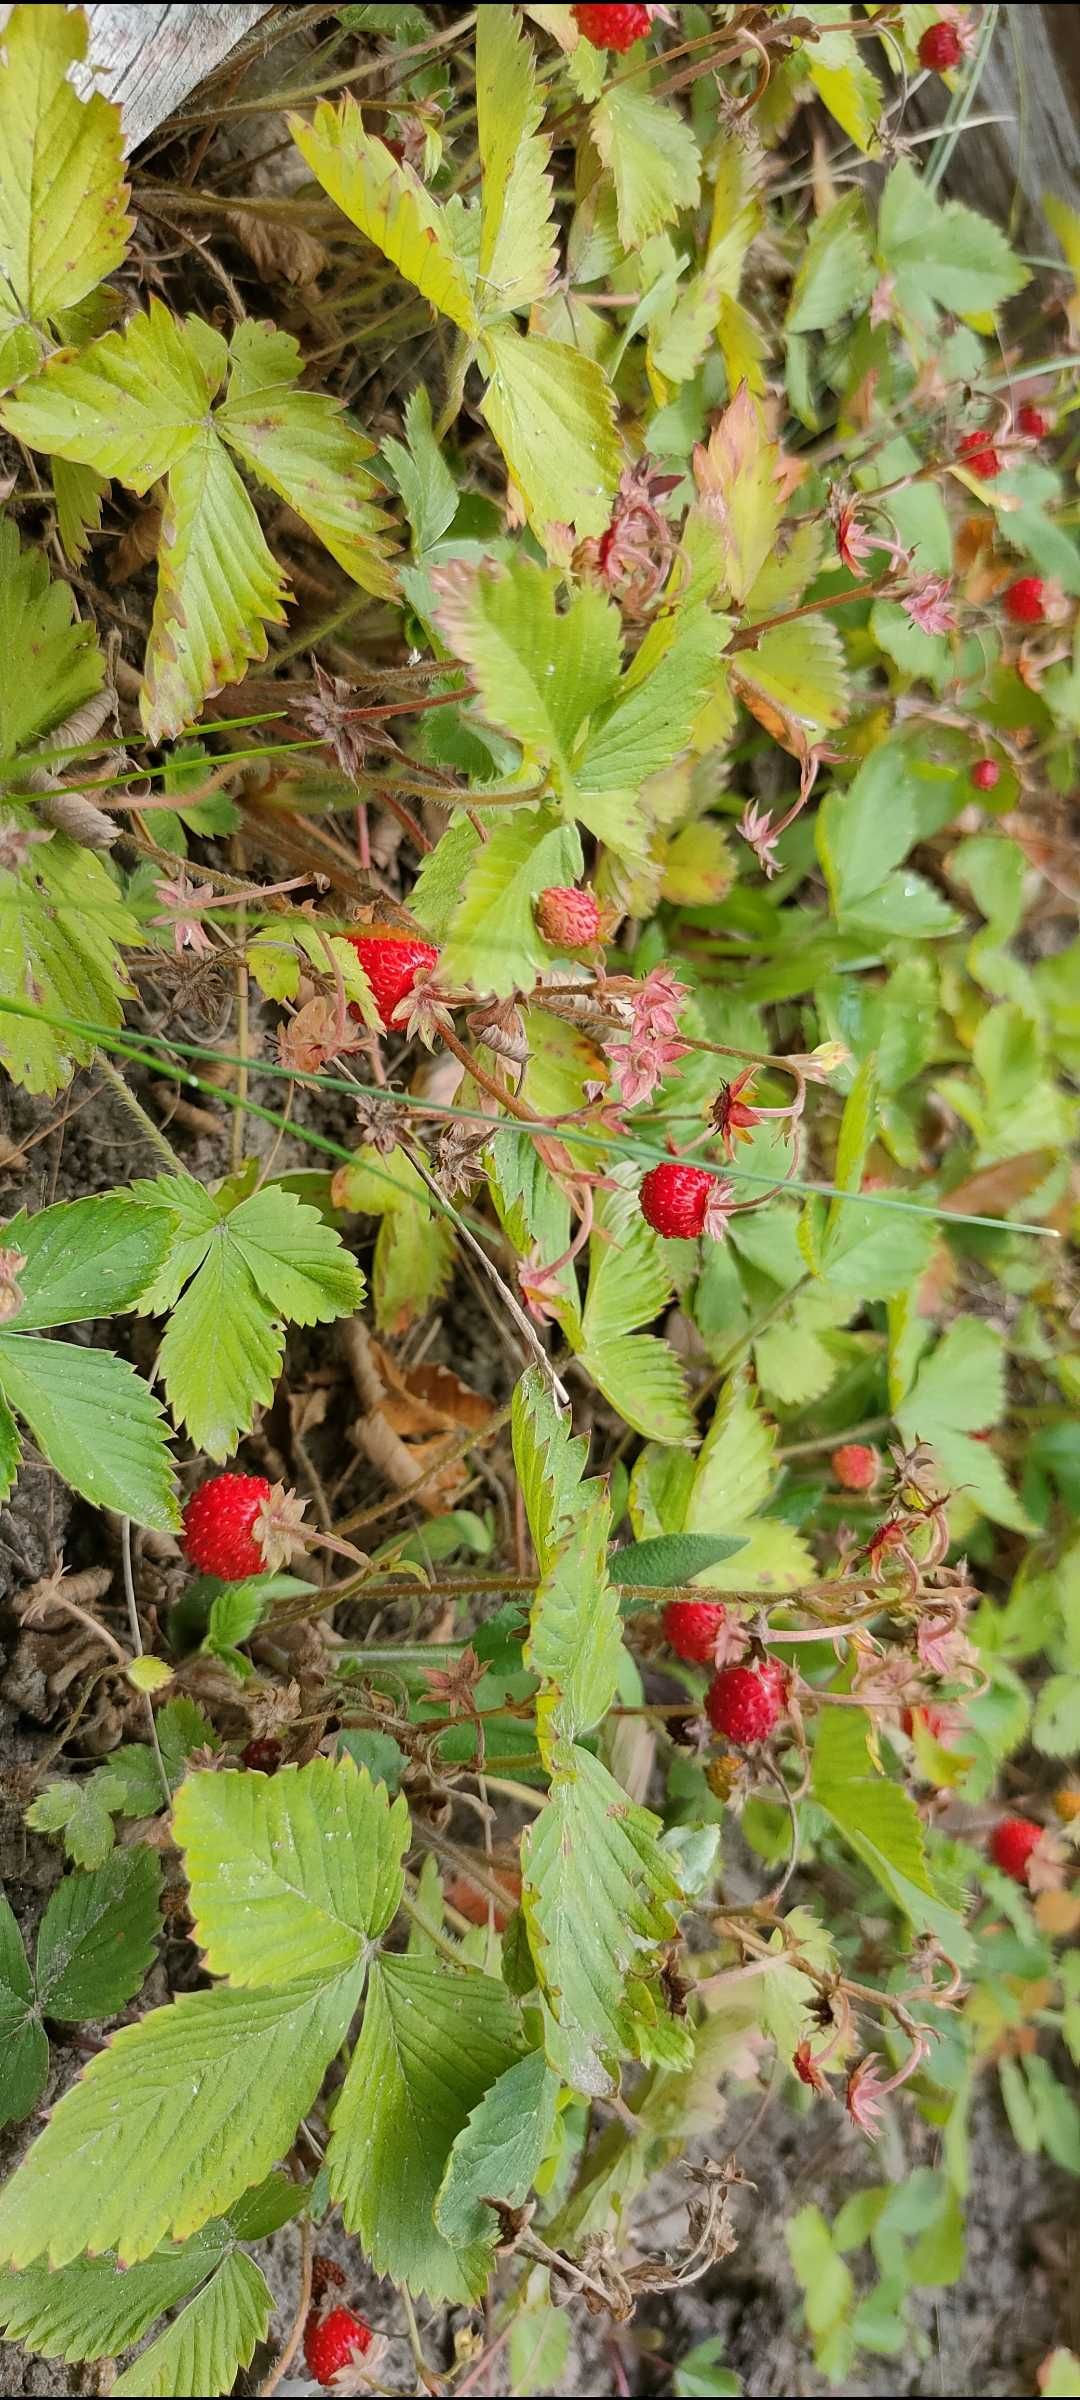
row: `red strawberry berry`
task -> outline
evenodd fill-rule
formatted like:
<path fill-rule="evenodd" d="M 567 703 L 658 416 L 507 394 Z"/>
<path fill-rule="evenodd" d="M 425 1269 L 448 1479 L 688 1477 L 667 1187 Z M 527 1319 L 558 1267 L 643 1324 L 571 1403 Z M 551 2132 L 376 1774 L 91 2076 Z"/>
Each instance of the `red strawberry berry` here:
<path fill-rule="evenodd" d="M 1038 407 L 1031 403 L 1024 403 L 1017 412 L 1017 427 L 1020 432 L 1031 439 L 1038 441 L 1046 438 L 1050 431 L 1050 421 Z"/>
<path fill-rule="evenodd" d="M 1006 1874 L 1018 1883 L 1026 1885 L 1029 1880 L 1028 1869 L 1031 1856 L 1042 1837 L 1042 1828 L 1031 1820 L 1017 1817 L 1003 1819 L 994 1829 L 990 1843 L 990 1854 L 995 1864 Z"/>
<path fill-rule="evenodd" d="M 963 56 L 963 46 L 955 27 L 945 19 L 933 23 L 923 34 L 918 45 L 918 59 L 924 69 L 942 74 L 958 66 Z"/>
<path fill-rule="evenodd" d="M 546 942 L 563 949 L 581 948 L 595 942 L 600 932 L 601 920 L 600 906 L 592 892 L 571 887 L 550 887 L 539 894 L 535 910 L 538 929 Z"/>
<path fill-rule="evenodd" d="M 329 2387 L 339 2373 L 368 2351 L 373 2338 L 371 2327 L 350 2309 L 338 2306 L 322 2319 L 312 2310 L 306 2321 L 303 2346 L 306 2365 L 312 2378 L 324 2387 Z"/>
<path fill-rule="evenodd" d="M 726 1621 L 726 1609 L 722 1603 L 702 1601 L 673 1601 L 664 1609 L 662 1622 L 664 1637 L 677 1656 L 687 1663 L 706 1665 L 712 1663 L 718 1633 Z"/>
<path fill-rule="evenodd" d="M 660 1163 L 645 1175 L 640 1190 L 640 1204 L 646 1220 L 658 1233 L 671 1238 L 696 1238 L 702 1234 L 716 1179 L 702 1168 L 673 1161 Z"/>
<path fill-rule="evenodd" d="M 254 1530 L 257 1516 L 272 1492 L 266 1477 L 224 1472 L 201 1484 L 188 1501 L 183 1517 L 183 1546 L 190 1561 L 199 1571 L 224 1581 L 239 1580 L 266 1572 L 266 1559 Z"/>
<path fill-rule="evenodd" d="M 873 1446 L 853 1443 L 840 1446 L 832 1455 L 831 1464 L 835 1479 L 842 1488 L 851 1492 L 863 1492 L 872 1489 L 880 1472 L 880 1455 Z"/>
<path fill-rule="evenodd" d="M 384 1028 L 391 1029 L 396 1008 L 412 989 L 419 973 L 438 964 L 438 950 L 428 943 L 415 937 L 400 937 L 390 933 L 371 933 L 347 936 L 368 979 Z M 359 1019 L 362 1013 L 356 1004 L 350 1004 L 350 1015 Z"/>
<path fill-rule="evenodd" d="M 572 12 L 581 33 L 597 48 L 608 48 L 623 54 L 650 30 L 653 11 L 648 5 L 592 5 L 583 3 L 574 6 Z"/>
<path fill-rule="evenodd" d="M 1017 580 L 1005 590 L 1003 605 L 1008 616 L 1018 625 L 1038 625 L 1045 621 L 1046 614 L 1044 581 L 1039 576 L 1027 576 Z"/>
<path fill-rule="evenodd" d="M 1000 779 L 1000 768 L 995 760 L 985 757 L 975 762 L 971 769 L 970 778 L 972 785 L 980 791 L 990 791 L 996 787 Z"/>
<path fill-rule="evenodd" d="M 782 1714 L 786 1686 L 783 1670 L 772 1660 L 756 1666 L 732 1666 L 724 1669 L 715 1678 L 706 1697 L 706 1712 L 715 1731 L 740 1744 L 756 1743 L 766 1738 Z"/>
<path fill-rule="evenodd" d="M 973 432 L 963 438 L 959 445 L 957 455 L 972 472 L 983 480 L 995 479 L 1002 470 L 1002 460 L 997 450 L 985 433 Z"/>

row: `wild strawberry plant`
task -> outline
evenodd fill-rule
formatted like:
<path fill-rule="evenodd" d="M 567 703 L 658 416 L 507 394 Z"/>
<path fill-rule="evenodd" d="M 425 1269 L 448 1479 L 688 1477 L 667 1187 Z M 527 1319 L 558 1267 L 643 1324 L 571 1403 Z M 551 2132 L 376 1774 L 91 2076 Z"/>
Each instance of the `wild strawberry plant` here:
<path fill-rule="evenodd" d="M 1078 2039 L 1071 1897 L 1080 1571 L 1067 1137 L 1078 1050 L 1066 808 L 1080 719 L 1069 380 L 1080 226 L 1048 203 L 1062 266 L 1044 287 L 997 226 L 943 189 L 994 24 L 912 5 L 860 16 L 806 10 L 567 8 L 327 11 L 305 60 L 229 85 L 126 168 L 117 111 L 70 80 L 88 42 L 81 12 L 14 8 L 0 66 L 0 419 L 12 469 L 0 539 L 0 1045 L 26 1146 L 39 1104 L 88 1083 L 129 1114 L 131 1179 L 11 1214 L 0 1235 L 0 1471 L 16 1502 L 23 1435 L 90 1512 L 23 1605 L 22 1637 L 88 1643 L 76 1715 L 51 1744 L 26 1819 L 67 1856 L 30 1958 L 10 1906 L 0 1922 L 0 2103 L 9 2122 L 37 2109 L 72 2025 L 111 2023 L 0 2195 L 0 2311 L 9 2334 L 49 2357 L 131 2359 L 116 2392 L 225 2393 L 282 2311 L 316 2381 L 378 2376 L 402 2338 L 429 2389 L 504 2348 L 513 2390 L 557 2388 L 576 2300 L 615 2330 L 728 2255 L 739 2166 L 715 2161 L 723 2097 L 759 2082 L 861 2143 L 936 2128 L 938 2164 L 789 2214 L 785 2241 L 818 2368 L 835 2381 L 913 2338 L 907 2295 L 963 2273 L 968 2116 L 992 2073 L 1021 2147 L 1076 2168 L 1080 2123 L 1055 2062 Z M 688 2156 L 685 2240 L 653 2257 L 634 2210 L 649 2177 Z M 908 145 L 904 93 L 916 74 L 946 79 L 950 133 Z M 302 2282 L 280 2289 L 250 2254 L 299 2219 Z M 142 2008 L 165 1873 L 170 1995 Z M 436 2310 L 488 2302 L 487 2328 L 448 2346 Z M 247 192 L 223 146 L 252 119 L 261 131 Z M 705 2344 L 676 2389 L 732 2388 Z M 182 265 L 160 228 L 197 228 Z"/>

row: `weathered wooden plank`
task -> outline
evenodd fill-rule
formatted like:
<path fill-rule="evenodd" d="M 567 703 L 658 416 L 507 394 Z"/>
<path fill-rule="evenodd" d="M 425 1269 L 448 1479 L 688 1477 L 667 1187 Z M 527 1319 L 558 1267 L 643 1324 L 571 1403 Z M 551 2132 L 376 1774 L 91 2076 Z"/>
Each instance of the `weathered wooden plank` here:
<path fill-rule="evenodd" d="M 183 100 L 225 60 L 232 49 L 269 8 L 265 5 L 90 5 L 87 10 L 90 27 L 89 56 L 95 85 L 120 104 L 123 116 L 125 152 L 130 153 L 179 107 Z M 10 6 L 0 6 L 0 30 L 10 14 Z"/>

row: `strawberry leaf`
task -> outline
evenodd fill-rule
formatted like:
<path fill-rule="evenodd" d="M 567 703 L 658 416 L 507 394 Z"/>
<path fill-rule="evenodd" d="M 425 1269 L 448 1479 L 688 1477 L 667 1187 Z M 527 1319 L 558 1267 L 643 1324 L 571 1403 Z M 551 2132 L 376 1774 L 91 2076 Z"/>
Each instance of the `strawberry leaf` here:
<path fill-rule="evenodd" d="M 184 1853 L 196 1930 L 212 1974 L 227 1974 L 237 1986 L 283 1985 L 308 1973 L 332 1977 L 360 1960 L 368 1943 L 386 1930 L 396 1912 L 402 1891 L 400 1859 L 409 1826 L 404 1799 L 389 1807 L 386 1785 L 376 1785 L 347 1758 L 336 1763 L 320 1758 L 274 1777 L 236 1773 L 188 1775 L 173 1808 L 176 1838 Z"/>
<path fill-rule="evenodd" d="M 528 307 L 551 287 L 557 270 L 557 237 L 553 222 L 554 196 L 548 168 L 549 144 L 539 134 L 545 104 L 537 91 L 533 52 L 512 11 L 488 8 L 478 14 L 476 38 L 477 131 L 482 170 L 481 229 L 477 278 L 478 302 L 485 319 Z"/>
<path fill-rule="evenodd" d="M 170 2245 L 122 2273 L 114 2256 L 76 2258 L 59 2270 L 38 2264 L 17 2272 L 0 2272 L 0 2321 L 11 2340 L 21 2341 L 36 2354 L 76 2361 L 112 2356 L 141 2339 L 159 2315 L 185 2299 L 221 2259 L 226 2229 L 210 2225 L 180 2248 Z"/>
<path fill-rule="evenodd" d="M 87 22 L 83 10 L 16 5 L 9 13 L 3 36 L 4 64 L 0 71 L 0 384 L 13 381 L 36 366 L 47 335 L 68 339 L 65 315 L 85 299 L 124 258 L 132 222 L 123 212 L 130 194 L 122 173 L 122 129 L 119 109 L 96 91 L 84 97 L 74 89 L 69 70 L 87 57 Z"/>
<path fill-rule="evenodd" d="M 620 452 L 614 424 L 615 398 L 599 363 L 569 345 L 535 334 L 527 338 L 508 325 L 487 328 L 481 345 L 483 362 L 491 378 L 479 407 L 499 445 L 534 532 L 544 548 L 565 546 L 565 527 L 570 527 L 579 539 L 600 535 L 607 524 L 620 470 Z"/>
<path fill-rule="evenodd" d="M 34 2108 L 46 2084 L 50 2049 L 37 2010 L 33 1981 L 16 1918 L 6 1897 L 0 1894 L 0 2125 L 21 2121 Z M 0 2281 L 0 2309 L 2 2313 L 2 2285 Z"/>
<path fill-rule="evenodd" d="M 642 89 L 640 82 L 613 82 L 591 114 L 591 140 L 614 181 L 620 239 L 626 251 L 635 251 L 682 210 L 697 205 L 700 185 L 700 157 L 693 131 L 676 110 Z"/>
<path fill-rule="evenodd" d="M 469 334 L 477 332 L 479 317 L 470 279 L 455 246 L 446 212 L 430 195 L 412 168 L 397 161 L 383 141 L 365 131 L 357 102 L 349 95 L 337 111 L 326 101 L 320 103 L 310 124 L 293 115 L 287 120 L 295 143 L 320 185 L 356 227 L 436 309 Z"/>
<path fill-rule="evenodd" d="M 150 2257 L 166 2232 L 184 2238 L 231 2204 L 284 2154 L 348 2028 L 359 1994 L 360 1970 L 356 1966 L 328 1982 L 319 1978 L 259 1991 L 234 1992 L 224 1987 L 188 1994 L 118 2032 L 57 2105 L 44 2131 L 0 2196 L 0 2256 L 22 2266 L 46 2254 L 52 2266 L 62 2266 L 87 2249 L 116 2248 L 125 2265 Z"/>
<path fill-rule="evenodd" d="M 240 2369 L 249 2366 L 257 2343 L 265 2338 L 275 2302 L 261 2269 L 243 2251 L 233 2251 L 159 2338 L 144 2350 L 112 2387 L 119 2400 L 130 2394 L 140 2400 L 209 2400 L 232 2391 Z"/>
<path fill-rule="evenodd" d="M 522 2044 L 516 2012 L 503 1986 L 476 1972 L 456 1973 L 417 1957 L 392 1955 L 372 1963 L 363 2027 L 334 2115 L 328 2159 L 331 2195 L 339 2202 L 347 2228 L 357 2234 L 376 2274 L 387 2274 L 432 2298 L 467 2302 L 483 2288 L 490 2266 L 490 2243 L 485 2238 L 452 2246 L 435 2224 L 435 2207 L 453 2146 L 485 2092 L 511 2066 Z"/>
<path fill-rule="evenodd" d="M 13 762 L 19 752 L 54 728 L 100 690 L 105 670 L 91 625 L 75 622 L 72 595 L 66 584 L 51 581 L 41 552 L 21 547 L 15 525 L 4 520 L 0 524 L 0 759 Z"/>
<path fill-rule="evenodd" d="M 507 2068 L 483 2094 L 452 2146 L 434 2209 L 439 2230 L 457 2248 L 483 2241 L 493 2248 L 499 2229 L 493 2201 L 516 2207 L 524 2205 L 554 2132 L 559 2084 L 541 2051 L 533 2051 Z"/>
<path fill-rule="evenodd" d="M 139 1523 L 164 1531 L 174 1530 L 179 1521 L 172 1463 L 159 1404 L 128 1362 L 108 1353 L 3 1330 L 0 1334 L 0 1388 L 11 1408 L 27 1422 L 41 1450 L 65 1481 L 97 1507 L 111 1508 Z"/>
<path fill-rule="evenodd" d="M 603 2096 L 616 2087 L 619 2056 L 647 2057 L 656 2020 L 666 2017 L 665 2003 L 648 1979 L 658 1950 L 676 1931 L 681 1890 L 658 1843 L 659 1821 L 647 1810 L 634 1806 L 601 1763 L 584 1750 L 569 1743 L 559 1747 L 547 1805 L 525 1835 L 522 1847 L 523 1903 L 539 1985 L 548 2005 L 547 2054 L 555 2070 L 577 2091 Z"/>
<path fill-rule="evenodd" d="M 372 502 L 378 487 L 365 466 L 373 451 L 328 396 L 297 390 L 300 357 L 292 337 L 244 320 L 228 348 L 216 330 L 195 317 L 179 322 L 155 299 L 145 314 L 89 346 L 78 359 L 59 357 L 28 383 L 2 413 L 5 424 L 33 446 L 120 480 L 139 495 L 165 476 L 158 586 L 141 699 L 143 722 L 153 742 L 178 732 L 198 714 L 205 699 L 242 674 L 249 661 L 266 657 L 266 624 L 284 622 L 285 578 L 265 542 L 253 505 L 224 444 L 304 517 L 348 574 L 369 590 L 385 596 L 394 586 L 385 555 L 386 517 Z M 228 389 L 221 407 L 210 413 L 228 371 Z"/>
<path fill-rule="evenodd" d="M 186 1177 L 165 1177 L 134 1187 L 140 1200 L 163 1211 L 174 1232 L 168 1264 L 140 1301 L 141 1314 L 172 1310 L 158 1359 L 158 1370 L 174 1413 L 211 1457 L 227 1458 L 257 1408 L 270 1402 L 283 1355 L 285 1322 L 325 1323 L 360 1306 L 364 1280 L 337 1234 L 316 1210 L 279 1186 L 270 1185 L 233 1205 L 226 1189 L 217 1199 Z"/>
<path fill-rule="evenodd" d="M 171 1241 L 168 1221 L 156 1210 L 143 1208 L 123 1194 L 103 1194 L 54 1205 L 33 1215 L 14 1218 L 3 1229 L 3 1245 L 17 1249 L 25 1260 L 17 1277 L 22 1303 L 7 1325 L 20 1333 L 82 1322 L 132 1309 L 162 1264 Z"/>
<path fill-rule="evenodd" d="M 135 1996 L 153 1962 L 159 1925 L 160 1864 L 155 1854 L 144 1846 L 114 1851 L 96 1871 L 70 1873 L 51 1895 L 37 1936 L 36 1979 L 39 2004 L 46 2014 L 67 2022 L 113 2017 Z"/>

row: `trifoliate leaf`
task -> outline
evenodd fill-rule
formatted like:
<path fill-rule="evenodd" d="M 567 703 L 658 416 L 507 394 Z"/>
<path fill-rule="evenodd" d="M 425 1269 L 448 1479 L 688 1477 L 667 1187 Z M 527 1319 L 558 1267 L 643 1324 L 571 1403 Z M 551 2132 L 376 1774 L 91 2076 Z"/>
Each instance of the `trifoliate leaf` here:
<path fill-rule="evenodd" d="M 188 1994 L 119 2031 L 56 2106 L 45 2129 L 0 2197 L 0 2255 L 20 2266 L 46 2254 L 52 2266 L 62 2266 L 85 2250 L 115 2248 L 125 2264 L 149 2258 L 166 2232 L 181 2239 L 230 2206 L 284 2154 L 346 2032 L 358 1999 L 360 1971 L 355 1967 L 330 1981 L 316 1978 L 254 1993 L 221 1988 Z"/>
<path fill-rule="evenodd" d="M 504 994 L 531 983 L 535 975 L 550 962 L 550 949 L 536 927 L 535 901 L 546 887 L 574 885 L 582 873 L 583 861 L 579 834 L 550 809 L 516 810 L 503 813 L 487 841 L 478 847 L 465 874 L 460 896 L 444 940 L 441 969 L 451 984 L 467 984 L 480 993 Z"/>
<path fill-rule="evenodd" d="M 435 2207 L 436 2224 L 455 2248 L 486 2240 L 491 2247 L 498 2237 L 498 2219 L 490 2203 L 498 2201 L 515 2208 L 525 2203 L 552 2136 L 560 2085 L 541 2051 L 532 2051 L 505 2070 L 482 2096 L 452 2146 Z"/>
<path fill-rule="evenodd" d="M 1028 272 L 1015 255 L 1002 232 L 990 219 L 955 201 L 940 203 L 908 160 L 901 160 L 891 171 L 882 193 L 878 226 L 878 250 L 882 269 L 894 278 L 897 305 L 925 326 L 933 324 L 938 307 L 965 318 L 984 318 L 1021 290 L 1028 280 Z"/>
<path fill-rule="evenodd" d="M 476 297 L 483 318 L 495 317 L 529 306 L 550 288 L 557 270 L 557 237 L 553 222 L 554 196 L 548 168 L 550 144 L 539 135 L 545 103 L 537 91 L 534 55 L 512 10 L 482 9 L 477 18 L 475 67 L 478 142 L 481 162 L 481 228 Z"/>
<path fill-rule="evenodd" d="M 453 2145 L 488 2088 L 511 2066 L 522 2044 L 516 2013 L 504 1986 L 473 1972 L 458 1974 L 419 1958 L 384 1955 L 372 1964 L 363 2025 L 346 2082 L 335 2107 L 328 2158 L 331 2194 L 340 2204 L 346 2226 L 358 2236 L 374 2270 L 433 2298 L 467 2302 L 482 2290 L 490 2268 L 490 2247 L 485 2238 L 454 2247 L 436 2227 L 434 2209 Z"/>
<path fill-rule="evenodd" d="M 568 1744 L 559 1754 L 546 1806 L 523 1839 L 523 1905 L 539 1982 L 550 2009 L 547 2048 L 552 2066 L 576 2090 L 600 2095 L 612 2090 L 619 2057 L 643 2055 L 666 2006 L 648 1979 L 658 1950 L 675 1933 L 681 1889 L 658 1843 L 659 1821 L 648 1811 L 633 1805 L 601 1763 L 581 1748 Z"/>
<path fill-rule="evenodd" d="M 208 411 L 225 373 L 228 352 L 221 336 L 196 319 L 179 322 L 154 298 L 147 313 L 134 316 L 123 332 L 111 332 L 74 358 L 59 356 L 3 407 L 4 423 L 32 446 L 96 468 L 142 496 L 203 438 Z"/>
<path fill-rule="evenodd" d="M 130 1364 L 110 1353 L 3 1331 L 0 1335 L 0 1388 L 16 1413 L 25 1419 L 42 1451 L 67 1483 L 98 1507 L 111 1508 L 139 1523 L 164 1531 L 174 1530 L 179 1522 L 173 1467 L 160 1405 Z"/>
<path fill-rule="evenodd" d="M 608 520 L 622 462 L 614 425 L 615 397 L 600 365 L 583 352 L 538 334 L 527 338 L 508 325 L 486 330 L 480 349 L 490 380 L 479 407 L 502 452 L 537 538 L 545 547 L 565 544 L 567 526 L 581 539 L 601 534 Z"/>
<path fill-rule="evenodd" d="M 425 299 L 467 333 L 476 333 L 478 318 L 474 294 L 448 228 L 445 211 L 435 202 L 411 167 L 399 163 L 381 140 L 365 132 L 359 107 L 350 94 L 337 111 L 326 101 L 320 103 L 310 124 L 295 115 L 287 119 L 292 138 L 323 189 L 363 235 L 378 248 Z"/>
<path fill-rule="evenodd" d="M 115 1837 L 111 1811 L 121 1806 L 124 1786 L 119 1776 L 104 1768 L 78 1782 L 65 1779 L 50 1783 L 26 1811 L 26 1821 L 33 1831 L 62 1835 L 65 1851 L 77 1866 L 95 1870 L 101 1867 L 113 1849 Z"/>
<path fill-rule="evenodd" d="M 285 578 L 265 542 L 252 502 L 222 440 L 303 516 L 354 580 L 382 595 L 394 588 L 385 553 L 386 516 L 371 503 L 376 486 L 365 466 L 373 451 L 329 397 L 296 390 L 301 361 L 292 337 L 244 320 L 229 351 L 219 333 L 198 318 L 177 322 L 155 298 L 146 314 L 89 346 L 78 359 L 55 359 L 8 404 L 2 420 L 32 445 L 119 479 L 137 494 L 167 476 L 156 599 L 140 709 L 151 741 L 177 733 L 198 714 L 204 700 L 266 654 L 266 623 L 284 621 Z M 222 407 L 210 414 L 228 367 L 230 384 Z"/>
<path fill-rule="evenodd" d="M 20 2121 L 28 2115 L 43 2091 L 48 2074 L 49 2046 L 37 2011 L 33 1981 L 16 1918 L 6 1897 L 0 1893 L 0 2125 Z M 2 2322 L 3 2282 L 0 2278 L 0 2318 Z"/>
<path fill-rule="evenodd" d="M 66 2022 L 114 2016 L 136 1995 L 152 1963 L 159 1926 L 160 1863 L 154 1852 L 143 1846 L 115 1850 L 94 1872 L 71 1872 L 52 1893 L 37 1936 L 36 1981 L 40 2005 L 45 2013 Z"/>
<path fill-rule="evenodd" d="M 69 70 L 87 57 L 87 20 L 82 10 L 18 5 L 11 10 L 2 37 L 5 61 L 0 76 L 0 382 L 6 383 L 29 371 L 38 361 L 46 331 L 65 339 L 64 313 L 86 298 L 123 260 L 132 225 L 124 211 L 130 193 L 123 179 L 121 110 L 99 93 L 77 94 Z"/>
<path fill-rule="evenodd" d="M 700 157 L 692 129 L 673 107 L 653 97 L 637 82 L 613 81 L 589 119 L 591 138 L 603 163 L 612 175 L 616 194 L 620 238 L 626 251 L 635 251 L 683 209 L 697 205 L 700 185 Z"/>
<path fill-rule="evenodd" d="M 92 623 L 75 622 L 72 593 L 65 583 L 51 581 L 44 556 L 39 550 L 21 547 L 15 525 L 9 519 L 0 523 L 0 759 L 14 762 L 16 754 L 57 726 L 100 690 L 105 674 Z"/>
<path fill-rule="evenodd" d="M 142 1314 L 172 1310 L 157 1368 L 172 1407 L 200 1447 L 217 1459 L 229 1456 L 239 1433 L 249 1428 L 256 1406 L 270 1401 L 283 1354 L 285 1323 L 323 1324 L 360 1306 L 365 1288 L 362 1275 L 335 1232 L 318 1211 L 279 1186 L 268 1185 L 232 1206 L 227 1191 L 217 1200 L 188 1178 L 167 1176 L 137 1187 L 139 1199 L 162 1209 L 173 1221 L 174 1234 L 168 1267 L 141 1300 Z"/>
<path fill-rule="evenodd" d="M 174 1808 L 175 1837 L 184 1853 L 196 1934 L 212 1973 L 228 1975 L 235 1986 L 281 1985 L 308 1973 L 331 1977 L 358 1960 L 368 1943 L 386 1930 L 398 1908 L 402 1886 L 400 1861 L 410 1822 L 403 1798 L 390 1808 L 385 1784 L 376 1785 L 347 1758 L 336 1763 L 321 1758 L 271 1777 L 233 1772 L 189 1775 L 180 1788 Z"/>
<path fill-rule="evenodd" d="M 239 2370 L 249 2366 L 257 2343 L 265 2338 L 274 2304 L 273 2295 L 257 2263 L 240 2250 L 233 2252 L 158 2339 L 146 2348 L 111 2388 L 119 2400 L 130 2394 L 138 2400 L 212 2400 L 233 2390 Z"/>

